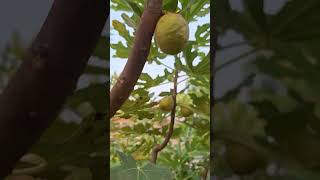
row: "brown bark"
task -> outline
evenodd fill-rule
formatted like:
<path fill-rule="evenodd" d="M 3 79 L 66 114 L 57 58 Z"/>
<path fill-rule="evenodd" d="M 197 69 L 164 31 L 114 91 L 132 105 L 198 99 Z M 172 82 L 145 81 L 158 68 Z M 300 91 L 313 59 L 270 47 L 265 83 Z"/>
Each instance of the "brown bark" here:
<path fill-rule="evenodd" d="M 108 5 L 109 1 L 103 0 L 55 0 L 45 22 L 28 52 L 22 64 L 3 92 L 0 99 L 0 180 L 9 174 L 16 163 L 40 137 L 44 131 L 52 122 L 56 117 L 67 97 L 72 94 L 76 86 L 78 78 L 82 73 L 91 54 L 99 38 L 109 12 Z"/>
<path fill-rule="evenodd" d="M 140 22 L 135 35 L 134 45 L 133 46 L 127 62 L 118 80 L 111 90 L 110 95 L 110 118 L 113 117 L 117 110 L 119 109 L 129 96 L 133 89 L 142 71 L 146 61 L 149 54 L 152 38 L 157 22 L 160 17 L 162 13 L 162 0 L 149 0 L 147 6 L 144 11 L 140 19 Z"/>

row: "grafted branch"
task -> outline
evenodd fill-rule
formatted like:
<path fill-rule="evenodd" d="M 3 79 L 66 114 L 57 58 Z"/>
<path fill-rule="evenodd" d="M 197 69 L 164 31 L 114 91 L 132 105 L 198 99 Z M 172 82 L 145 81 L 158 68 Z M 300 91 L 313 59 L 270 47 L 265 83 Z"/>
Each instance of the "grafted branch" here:
<path fill-rule="evenodd" d="M 79 76 L 81 75 L 91 54 L 94 49 L 99 38 L 109 13 L 108 5 L 109 1 L 103 0 L 55 0 L 47 17 L 31 48 L 29 48 L 22 64 L 3 92 L 0 99 L 0 180 L 10 173 L 16 163 L 40 137 L 46 128 L 49 127 L 58 114 L 68 96 L 70 96 L 76 87 Z"/>
<path fill-rule="evenodd" d="M 162 13 L 162 0 L 149 0 L 145 9 L 140 19 L 139 25 L 135 34 L 135 38 L 133 46 L 127 62 L 118 80 L 111 90 L 110 95 L 110 118 L 113 117 L 116 112 L 122 105 L 126 100 L 132 92 L 137 81 L 140 76 L 149 54 L 152 38 L 157 22 L 160 17 Z"/>

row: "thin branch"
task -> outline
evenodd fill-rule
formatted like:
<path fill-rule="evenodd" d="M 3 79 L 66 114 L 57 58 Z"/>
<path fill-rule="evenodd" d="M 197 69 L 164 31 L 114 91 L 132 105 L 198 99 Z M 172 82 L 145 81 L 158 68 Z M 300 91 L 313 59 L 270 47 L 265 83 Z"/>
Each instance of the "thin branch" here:
<path fill-rule="evenodd" d="M 214 69 L 213 73 L 215 74 L 219 71 L 230 65 L 239 61 L 246 57 L 247 57 L 257 52 L 259 50 L 257 49 L 253 49 L 236 57 L 222 64 L 216 68 Z"/>
<path fill-rule="evenodd" d="M 140 76 L 149 54 L 153 34 L 158 20 L 162 14 L 162 0 L 149 0 L 145 9 L 140 19 L 140 22 L 135 35 L 134 45 L 133 46 L 127 62 L 115 85 L 112 88 L 110 94 L 110 111 L 109 118 L 113 117 L 116 112 L 123 104 L 128 98 L 133 90 L 136 83 Z"/>
<path fill-rule="evenodd" d="M 190 77 L 186 78 L 178 82 L 177 84 L 179 84 L 189 79 L 189 78 Z"/>
<path fill-rule="evenodd" d="M 68 96 L 71 96 L 76 87 L 78 79 L 84 71 L 89 58 L 95 47 L 99 39 L 105 23 L 109 14 L 108 1 L 102 0 L 55 0 L 47 17 L 42 27 L 32 45 L 28 50 L 21 65 L 4 90 L 0 98 L 0 179 L 2 179 L 10 173 L 18 161 L 41 136 L 56 118 Z"/>
<path fill-rule="evenodd" d="M 173 68 L 167 65 L 160 61 L 157 61 L 158 63 L 168 68 L 168 69 L 175 70 Z"/>
<path fill-rule="evenodd" d="M 165 85 L 171 83 L 171 81 L 167 81 L 169 82 L 165 82 L 158 85 L 156 86 L 160 86 Z M 179 78 L 187 76 L 188 75 L 182 75 L 180 76 L 179 77 Z M 186 78 L 185 80 L 181 80 L 182 82 L 188 79 L 190 78 Z M 181 83 L 181 82 L 178 82 L 178 84 Z"/>
<path fill-rule="evenodd" d="M 229 44 L 228 45 L 219 47 L 218 50 L 223 51 L 221 50 L 226 50 L 227 49 L 236 47 L 247 44 L 247 42 L 245 41 L 239 41 L 241 42 L 237 42 Z"/>
<path fill-rule="evenodd" d="M 174 86 L 172 93 L 173 103 L 173 107 L 171 111 L 171 119 L 169 129 L 167 134 L 166 135 L 165 139 L 162 144 L 158 145 L 160 144 L 155 145 L 155 146 L 152 151 L 150 162 L 156 164 L 157 159 L 158 155 L 159 152 L 166 147 L 169 142 L 171 137 L 173 133 L 175 120 L 176 108 L 176 104 L 177 88 L 178 72 L 177 68 L 177 64 L 175 62 L 175 69 L 174 78 L 173 82 Z"/>

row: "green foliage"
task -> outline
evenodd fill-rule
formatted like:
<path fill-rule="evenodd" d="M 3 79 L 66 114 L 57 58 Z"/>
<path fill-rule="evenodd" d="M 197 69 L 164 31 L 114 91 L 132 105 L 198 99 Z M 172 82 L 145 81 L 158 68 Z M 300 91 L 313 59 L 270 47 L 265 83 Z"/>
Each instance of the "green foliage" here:
<path fill-rule="evenodd" d="M 121 165 L 116 166 L 111 168 L 111 173 L 110 175 L 111 179 L 116 180 L 130 180 L 134 179 L 139 180 L 147 180 L 152 179 L 156 180 L 169 179 L 167 180 L 173 179 L 172 175 L 170 170 L 164 167 L 163 167 L 149 163 L 146 164 L 141 166 L 135 161 L 132 157 L 120 152 L 118 152 L 121 160 Z"/>
<path fill-rule="evenodd" d="M 320 177 L 318 172 L 320 161 L 318 152 L 320 144 L 319 133 L 319 118 L 318 114 L 319 100 L 319 84 L 316 79 L 319 75 L 319 52 L 315 50 L 318 42 L 319 27 L 313 25 L 319 23 L 320 2 L 315 0 L 301 1 L 295 0 L 287 2 L 276 14 L 271 15 L 264 12 L 264 0 L 243 0 L 244 9 L 243 13 L 232 9 L 228 0 L 216 1 L 217 7 L 218 31 L 223 34 L 230 29 L 234 30 L 244 36 L 245 43 L 255 49 L 270 52 L 266 54 L 255 52 L 255 56 L 251 57 L 246 70 L 249 75 L 236 87 L 228 91 L 224 96 L 217 98 L 214 113 L 216 121 L 213 126 L 216 133 L 216 138 L 214 145 L 216 153 L 214 167 L 218 177 L 230 177 L 237 174 L 226 161 L 225 154 L 223 150 L 230 141 L 253 147 L 265 159 L 268 165 L 275 165 L 276 169 L 272 172 L 260 167 L 252 173 L 246 174 L 246 177 L 253 179 L 316 179 Z M 270 78 L 274 85 L 276 82 L 280 86 L 266 85 L 260 87 L 254 86 L 255 78 L 262 75 Z M 245 87 L 249 98 L 244 102 L 240 103 L 238 97 Z M 241 105 L 231 110 L 223 108 L 227 104 L 234 106 L 236 103 Z M 245 112 L 251 112 L 249 116 L 245 116 Z M 223 47 L 219 49 L 223 53 Z"/>

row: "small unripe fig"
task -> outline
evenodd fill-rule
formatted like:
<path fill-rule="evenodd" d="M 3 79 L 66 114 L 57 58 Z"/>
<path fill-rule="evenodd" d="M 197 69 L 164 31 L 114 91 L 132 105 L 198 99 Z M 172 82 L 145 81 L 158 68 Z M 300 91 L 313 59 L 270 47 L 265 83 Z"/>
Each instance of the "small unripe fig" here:
<path fill-rule="evenodd" d="M 182 116 L 184 117 L 188 117 L 193 114 L 193 112 L 190 108 L 183 106 L 182 105 L 180 110 L 182 111 L 180 111 Z"/>
<path fill-rule="evenodd" d="M 233 172 L 239 175 L 247 175 L 252 173 L 257 170 L 260 164 L 260 159 L 256 151 L 245 145 L 243 145 L 239 143 L 228 143 L 226 149 L 226 160 Z"/>
<path fill-rule="evenodd" d="M 203 103 L 199 105 L 198 106 L 199 111 L 205 114 L 210 114 L 210 104 L 206 103 Z"/>
<path fill-rule="evenodd" d="M 182 51 L 186 44 L 188 40 L 189 36 L 189 29 L 187 21 L 184 19 L 182 15 L 176 13 L 168 12 L 161 17 L 157 23 L 155 31 L 155 39 L 157 44 L 161 50 L 163 52 L 167 54 L 173 55 L 177 54 Z"/>
<path fill-rule="evenodd" d="M 163 98 L 162 98 L 159 103 L 159 106 L 161 110 L 166 111 L 171 111 L 173 107 L 173 100 L 172 96 L 167 96 Z"/>

